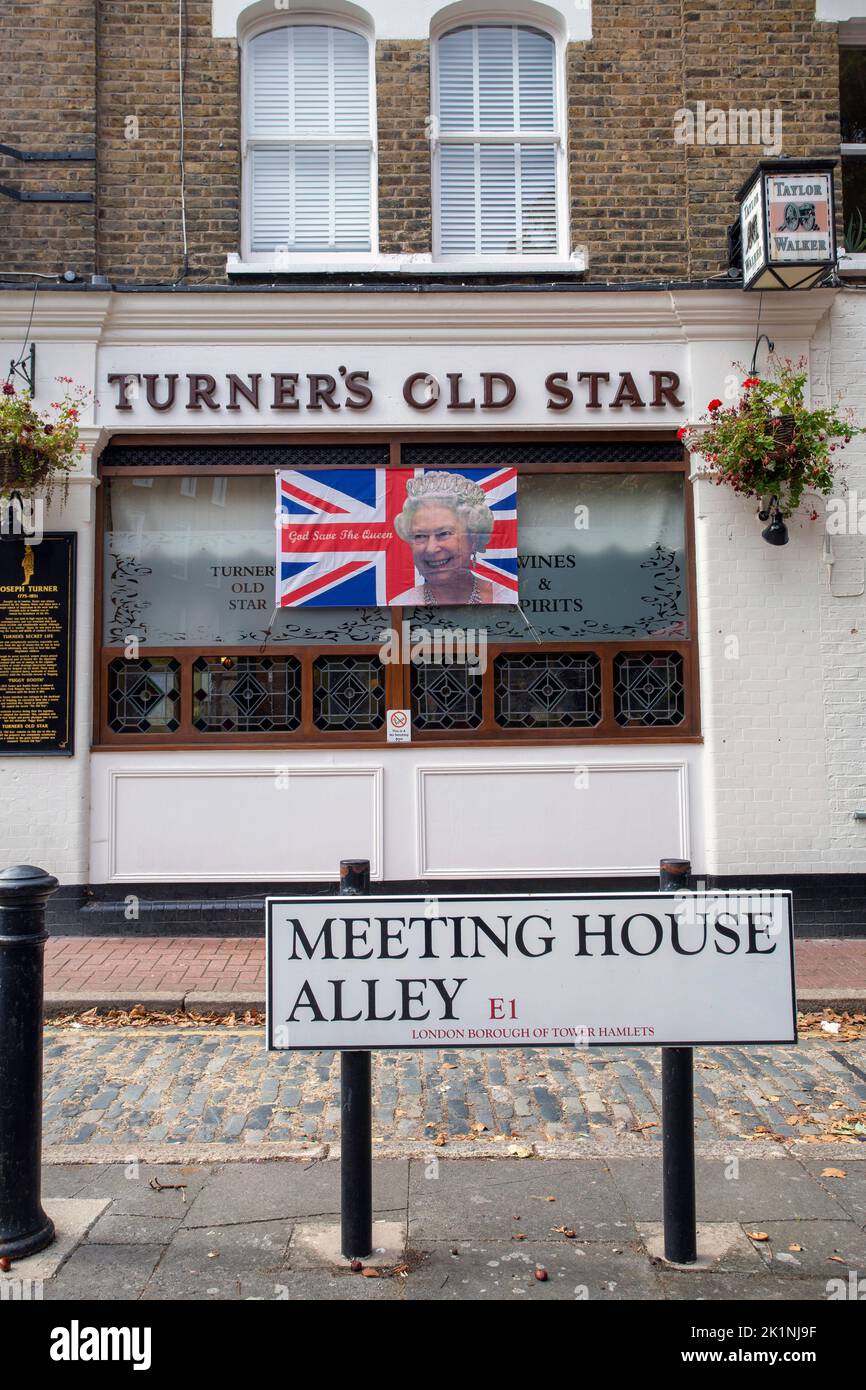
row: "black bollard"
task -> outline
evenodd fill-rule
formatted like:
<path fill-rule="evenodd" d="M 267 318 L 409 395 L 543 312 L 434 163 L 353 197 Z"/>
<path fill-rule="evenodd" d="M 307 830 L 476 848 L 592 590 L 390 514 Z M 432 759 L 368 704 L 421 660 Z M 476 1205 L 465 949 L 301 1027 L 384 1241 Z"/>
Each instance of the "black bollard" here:
<path fill-rule="evenodd" d="M 43 980 L 46 901 L 58 887 L 58 880 L 38 867 L 19 865 L 0 871 L 0 1255 L 16 1260 L 37 1252 L 54 1240 L 54 1225 L 41 1206 Z"/>
<path fill-rule="evenodd" d="M 364 1050 L 349 1050 L 341 1052 L 341 1251 L 347 1259 L 362 1258 L 370 1254 L 373 1245 L 372 1226 L 372 1123 L 371 1052 Z M 342 860 L 340 866 L 340 896 L 364 895 L 369 892 L 370 863 L 366 860 Z"/>
<path fill-rule="evenodd" d="M 662 1049 L 662 1112 L 664 1253 L 667 1260 L 680 1264 L 692 1264 L 697 1260 L 694 1140 L 693 1051 L 692 1047 L 667 1047 Z M 659 889 L 663 892 L 678 892 L 689 888 L 691 866 L 688 861 L 667 859 L 660 862 Z"/>

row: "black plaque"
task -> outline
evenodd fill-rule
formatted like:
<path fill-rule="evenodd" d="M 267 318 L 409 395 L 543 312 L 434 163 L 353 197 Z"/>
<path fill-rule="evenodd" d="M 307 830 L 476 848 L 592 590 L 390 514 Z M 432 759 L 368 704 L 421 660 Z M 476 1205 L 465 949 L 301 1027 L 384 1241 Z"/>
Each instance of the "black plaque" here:
<path fill-rule="evenodd" d="M 28 545 L 20 537 L 0 539 L 0 755 L 72 755 L 73 747 L 75 533 L 46 533 L 38 544 Z"/>

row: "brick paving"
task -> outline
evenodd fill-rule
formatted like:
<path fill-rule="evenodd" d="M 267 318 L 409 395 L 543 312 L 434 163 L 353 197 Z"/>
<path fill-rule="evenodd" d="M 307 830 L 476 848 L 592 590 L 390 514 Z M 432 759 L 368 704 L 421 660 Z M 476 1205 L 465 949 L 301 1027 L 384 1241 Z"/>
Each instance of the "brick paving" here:
<path fill-rule="evenodd" d="M 80 992 L 99 990 L 166 993 L 233 993 L 263 996 L 265 985 L 265 958 L 263 938 L 161 937 L 51 937 L 46 946 L 46 990 L 53 993 L 65 991 Z M 866 990 L 866 939 L 806 939 L 796 942 L 797 982 L 802 989 Z"/>
<path fill-rule="evenodd" d="M 208 1144 L 221 1146 L 331 1144 L 339 1140 L 339 1058 L 331 1052 L 266 1052 L 262 1028 L 88 1028 L 77 1025 L 46 1029 L 44 1137 L 48 1153 L 52 1146 L 120 1146 L 133 1153 L 138 1146 Z M 531 1144 L 565 1141 L 598 1145 L 624 1138 L 653 1152 L 661 1139 L 659 1049 L 606 1049 L 603 1054 L 582 1048 L 374 1052 L 373 1132 L 377 1142 L 422 1150 L 437 1137 L 496 1145 L 515 1139 Z M 830 1039 L 804 1040 L 799 1046 L 699 1048 L 695 1065 L 695 1112 L 697 1141 L 751 1141 L 760 1125 L 784 1144 L 824 1134 L 830 1126 L 866 1110 L 866 1041 L 841 1043 Z"/>

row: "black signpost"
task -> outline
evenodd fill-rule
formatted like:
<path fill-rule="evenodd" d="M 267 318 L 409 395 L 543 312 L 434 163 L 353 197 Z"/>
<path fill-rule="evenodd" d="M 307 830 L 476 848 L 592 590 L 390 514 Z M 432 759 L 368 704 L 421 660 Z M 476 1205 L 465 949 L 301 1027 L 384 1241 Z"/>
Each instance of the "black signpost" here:
<path fill-rule="evenodd" d="M 369 1050 L 343 1050 L 341 1054 L 341 1251 L 349 1260 L 368 1256 L 372 1249 L 372 1124 L 371 1055 Z M 366 895 L 369 891 L 370 865 L 368 860 L 343 860 L 340 864 L 340 896 Z"/>
<path fill-rule="evenodd" d="M 43 755 L 68 756 L 73 754 L 75 573 L 75 533 L 46 533 L 38 542 L 13 533 L 0 537 L 0 756 Z"/>
<path fill-rule="evenodd" d="M 663 1047 L 662 1053 L 663 1222 L 665 1259 L 675 1263 L 688 1264 L 697 1261 L 694 1140 L 693 1047 Z M 660 862 L 659 887 L 661 893 L 689 890 L 691 868 L 690 861 L 666 859 Z"/>
<path fill-rule="evenodd" d="M 793 965 L 793 925 L 789 890 L 734 894 L 719 922 L 717 898 L 692 891 L 690 861 L 666 858 L 660 862 L 658 894 L 518 894 L 446 895 L 435 919 L 441 929 L 434 949 L 433 929 L 418 895 L 371 897 L 369 860 L 341 860 L 340 897 L 364 897 L 348 916 L 332 897 L 268 897 L 268 1046 L 318 1050 L 333 1046 L 341 1052 L 341 1251 L 350 1261 L 368 1256 L 373 1246 L 371 1048 L 440 1048 L 443 1039 L 459 1047 L 552 1046 L 579 1037 L 593 1047 L 658 1045 L 662 1050 L 662 1140 L 664 1256 L 671 1264 L 692 1265 L 697 1259 L 693 1074 L 693 1043 L 797 1043 Z M 606 956 L 616 956 L 619 982 L 606 972 L 602 995 L 592 994 L 585 963 L 595 957 L 588 944 L 603 936 Z M 460 961 L 459 977 L 404 978 L 410 960 Z M 703 942 L 685 950 L 681 935 L 694 919 L 688 906 L 700 903 Z M 335 961 L 365 961 L 364 980 L 334 978 Z M 578 1028 L 568 1022 L 580 1000 L 590 1000 L 591 1020 Z M 718 1008 L 708 1008 L 712 990 L 718 990 L 719 960 L 728 971 Z M 366 985 L 366 1004 L 355 994 L 348 1013 L 343 988 Z M 377 1013 L 377 988 L 400 1009 Z M 632 1017 L 635 1001 L 646 1001 L 647 1013 Z M 525 987 L 518 1014 L 514 993 Z"/>

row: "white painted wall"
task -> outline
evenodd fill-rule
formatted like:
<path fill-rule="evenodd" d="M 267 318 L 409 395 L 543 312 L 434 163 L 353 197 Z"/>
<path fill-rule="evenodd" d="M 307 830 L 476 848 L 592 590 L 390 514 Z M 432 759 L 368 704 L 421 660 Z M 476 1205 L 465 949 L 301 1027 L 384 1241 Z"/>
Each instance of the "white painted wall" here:
<path fill-rule="evenodd" d="M 156 753 L 112 751 L 92 755 L 92 878 L 96 883 L 172 880 L 335 880 L 340 858 L 367 857 L 374 880 L 653 874 L 663 856 L 703 858 L 700 746 L 664 746 L 447 749 L 400 747 L 390 749 Z"/>
<path fill-rule="evenodd" d="M 439 0 L 368 0 L 362 6 L 347 0 L 260 0 L 251 4 L 246 0 L 212 0 L 212 34 L 219 38 L 238 38 L 250 24 L 270 14 L 277 22 L 288 17 L 310 16 L 314 20 L 343 15 L 367 24 L 376 39 L 424 39 L 429 37 L 432 25 L 470 22 L 474 19 L 492 17 L 508 22 L 539 22 L 562 32 L 571 41 L 588 41 L 591 37 L 591 0 L 548 0 L 547 4 L 532 0 L 463 0 L 446 6 Z"/>
<path fill-rule="evenodd" d="M 51 523 L 79 530 L 76 757 L 0 759 L 0 860 L 37 862 L 70 883 L 168 878 L 331 879 L 339 857 L 370 854 L 380 878 L 648 872 L 663 854 L 690 855 L 697 869 L 715 872 L 866 870 L 866 824 L 852 819 L 866 804 L 863 773 L 866 684 L 866 600 L 832 596 L 821 559 L 822 523 L 793 526 L 790 546 L 774 550 L 762 541 L 753 506 L 706 481 L 695 484 L 704 745 L 437 748 L 164 753 L 89 753 L 94 487 L 85 473 Z M 377 348 L 383 371 L 398 374 L 410 350 L 428 360 L 441 353 L 471 368 L 498 367 L 505 346 L 539 369 L 547 352 L 564 364 L 635 352 L 662 365 L 668 356 L 680 360 L 692 419 L 721 388 L 734 360 L 749 365 L 755 328 L 756 297 L 726 290 L 676 293 L 432 296 L 366 295 L 40 295 L 34 329 L 40 373 L 38 405 L 54 398 L 53 376 L 63 373 L 90 382 L 120 348 L 132 358 L 154 353 L 181 372 L 208 347 L 242 373 L 249 354 L 328 358 L 359 342 Z M 866 301 L 855 289 L 764 297 L 762 325 L 785 354 L 811 351 L 816 390 L 842 390 L 866 421 L 866 388 L 861 369 Z M 19 349 L 31 295 L 0 294 L 0 353 Z M 866 500 L 866 444 L 858 440 L 847 452 L 850 485 Z M 834 538 L 838 565 L 864 560 L 866 535 Z M 546 412 L 541 424 L 573 431 L 573 417 Z M 580 424 L 623 429 L 616 411 Z M 242 427 L 231 418 L 194 420 L 196 428 Z M 574 787 L 574 768 L 590 767 L 589 788 Z M 271 785 L 287 763 L 293 771 L 287 790 Z M 432 433 L 454 422 L 445 415 L 427 423 Z M 106 431 L 131 427 L 121 414 Z M 169 428 L 157 415 L 146 426 Z M 303 823 L 296 807 L 313 808 Z M 98 444 L 99 423 L 86 436 Z"/>

